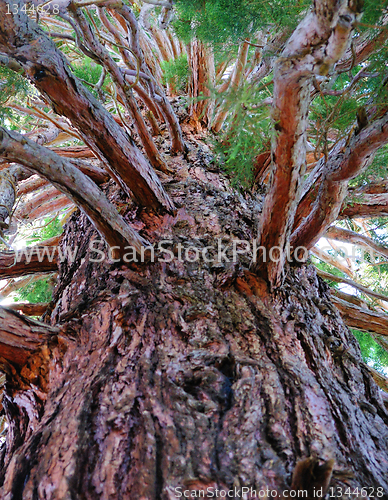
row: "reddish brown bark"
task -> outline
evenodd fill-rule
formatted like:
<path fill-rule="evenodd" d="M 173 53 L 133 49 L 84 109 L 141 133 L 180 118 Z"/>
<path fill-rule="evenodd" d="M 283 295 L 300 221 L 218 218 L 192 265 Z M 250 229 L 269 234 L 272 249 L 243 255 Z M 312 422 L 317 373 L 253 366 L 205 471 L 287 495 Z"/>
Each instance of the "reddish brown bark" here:
<path fill-rule="evenodd" d="M 190 71 L 189 90 L 189 94 L 191 101 L 189 111 L 193 125 L 197 128 L 201 128 L 202 125 L 209 128 L 212 116 L 213 108 L 210 98 L 211 87 L 215 85 L 215 78 L 214 57 L 211 48 L 197 39 L 193 39 L 188 48 L 188 59 Z"/>
<path fill-rule="evenodd" d="M 31 355 L 39 350 L 46 344 L 59 332 L 59 328 L 54 328 L 39 322 L 26 318 L 11 310 L 0 307 L 0 357 L 5 360 L 13 366 L 21 367 L 27 363 L 28 359 Z"/>
<path fill-rule="evenodd" d="M 325 234 L 327 238 L 351 243 L 373 251 L 380 255 L 388 258 L 388 248 L 375 242 L 370 238 L 361 234 L 335 226 L 331 226 Z"/>
<path fill-rule="evenodd" d="M 49 201 L 41 205 L 36 207 L 30 212 L 26 218 L 30 222 L 45 217 L 50 216 L 50 213 L 53 217 L 61 210 L 66 209 L 70 209 L 75 207 L 74 203 L 65 195 L 61 195 L 56 198 Z"/>
<path fill-rule="evenodd" d="M 24 303 L 18 302 L 20 303 L 10 304 L 6 307 L 9 310 L 17 311 L 25 315 L 30 316 L 41 316 L 46 311 L 48 307 L 48 303 Z"/>

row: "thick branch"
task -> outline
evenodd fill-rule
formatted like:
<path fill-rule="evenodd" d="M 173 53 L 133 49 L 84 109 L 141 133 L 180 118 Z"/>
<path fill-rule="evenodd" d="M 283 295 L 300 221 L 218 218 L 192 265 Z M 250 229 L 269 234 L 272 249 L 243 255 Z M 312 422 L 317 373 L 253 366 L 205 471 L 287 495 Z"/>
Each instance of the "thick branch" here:
<path fill-rule="evenodd" d="M 23 13 L 22 7 L 25 3 L 20 0 L 6 0 L 0 3 L 0 50 L 20 62 L 26 74 L 39 91 L 51 101 L 56 113 L 67 117 L 78 130 L 86 143 L 105 163 L 111 174 L 125 190 L 129 189 L 139 204 L 155 208 L 162 206 L 169 210 L 172 209 L 172 204 L 155 173 L 146 159 L 134 145 L 131 139 L 97 100 L 93 96 L 72 74 L 65 59 L 53 42 L 38 26 Z M 14 13 L 13 3 L 18 6 L 18 15 L 7 14 L 7 9 Z"/>
<path fill-rule="evenodd" d="M 332 296 L 332 300 L 341 313 L 342 316 L 347 326 L 364 331 L 387 336 L 388 334 L 388 314 L 379 313 L 371 310 L 358 307 L 343 300 L 337 297 Z"/>
<path fill-rule="evenodd" d="M 47 148 L 40 146 L 17 133 L 0 128 L 0 154 L 8 160 L 22 164 L 44 177 L 82 209 L 110 246 L 120 246 L 126 242 L 133 246 L 139 254 L 143 245 L 147 246 L 147 242 L 133 229 L 129 226 L 99 188 L 90 178 L 83 174 L 66 159 L 58 156 Z"/>
<path fill-rule="evenodd" d="M 9 251 L 0 253 L 0 279 L 5 279 L 30 275 L 33 274 L 40 274 L 48 272 L 55 272 L 58 266 L 57 263 L 59 238 L 54 238 L 38 245 L 19 250 L 17 253 Z"/>
<path fill-rule="evenodd" d="M 27 318 L 13 311 L 0 307 L 0 356 L 15 365 L 22 366 L 26 363 L 31 354 L 37 351 L 59 332 L 59 330 L 43 323 Z"/>
<path fill-rule="evenodd" d="M 347 47 L 356 14 L 345 6 L 345 2 L 335 2 L 317 1 L 313 12 L 309 13 L 293 33 L 275 67 L 274 78 L 273 117 L 277 134 L 273 142 L 272 167 L 272 175 L 269 192 L 265 199 L 259 226 L 260 244 L 268 249 L 279 246 L 281 258 L 276 262 L 271 262 L 260 267 L 266 272 L 272 285 L 279 285 L 287 253 L 286 249 L 289 239 L 300 194 L 301 180 L 305 170 L 307 115 L 309 110 L 310 86 L 313 76 L 327 74 L 330 67 L 340 59 Z"/>
<path fill-rule="evenodd" d="M 291 239 L 291 246 L 303 246 L 309 249 L 314 246 L 332 223 L 337 219 L 348 190 L 348 182 L 366 169 L 371 162 L 378 148 L 387 143 L 388 139 L 388 112 L 383 117 L 360 131 L 360 133 L 353 133 L 350 139 L 341 141 L 330 152 L 325 170 L 322 174 L 322 179 L 320 184 L 319 193 L 310 210 L 308 216 L 301 220 L 300 225 L 295 229 Z M 314 198 L 315 187 L 313 186 L 303 199 L 308 200 L 310 196 Z M 322 159 L 317 167 L 322 167 Z"/>

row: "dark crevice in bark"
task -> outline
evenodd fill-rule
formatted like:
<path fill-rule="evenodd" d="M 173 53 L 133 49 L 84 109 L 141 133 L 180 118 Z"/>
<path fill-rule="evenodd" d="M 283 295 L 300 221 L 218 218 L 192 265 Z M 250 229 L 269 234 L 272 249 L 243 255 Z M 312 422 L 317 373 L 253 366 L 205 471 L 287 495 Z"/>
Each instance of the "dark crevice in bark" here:
<path fill-rule="evenodd" d="M 162 465 L 163 457 L 163 438 L 161 435 L 160 429 L 158 429 L 158 424 L 156 418 L 154 418 L 155 432 L 155 445 L 156 443 L 155 452 L 155 500 L 162 500 L 163 488 L 164 484 L 163 469 Z"/>

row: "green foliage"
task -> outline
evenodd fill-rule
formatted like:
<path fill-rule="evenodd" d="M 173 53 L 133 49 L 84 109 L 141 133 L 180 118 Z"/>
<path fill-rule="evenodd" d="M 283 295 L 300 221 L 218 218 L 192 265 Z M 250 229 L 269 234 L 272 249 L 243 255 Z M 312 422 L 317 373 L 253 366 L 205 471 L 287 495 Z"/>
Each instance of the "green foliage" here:
<path fill-rule="evenodd" d="M 365 363 L 377 370 L 387 375 L 388 369 L 388 352 L 381 346 L 377 343 L 369 333 L 356 330 L 351 330 L 358 341 L 360 346 L 362 356 Z"/>
<path fill-rule="evenodd" d="M 11 99 L 15 99 L 19 102 L 25 99 L 29 89 L 29 85 L 27 80 L 19 74 L 5 67 L 0 66 L 0 125 L 4 125 L 6 120 L 14 124 L 10 128 L 16 128 L 15 124 L 19 124 L 25 121 L 19 114 L 14 112 L 6 106 L 7 102 Z"/>
<path fill-rule="evenodd" d="M 222 131 L 215 145 L 215 151 L 226 172 L 231 175 L 233 184 L 237 187 L 248 188 L 252 186 L 253 178 L 253 168 L 256 156 L 269 148 L 271 124 L 268 107 L 257 105 L 268 95 L 265 86 L 258 87 L 250 85 L 246 85 L 236 91 L 232 90 L 216 97 L 221 110 L 226 107 L 229 111 L 229 115 Z"/>
<path fill-rule="evenodd" d="M 93 94 L 98 99 L 98 94 L 93 88 L 98 82 L 101 76 L 102 71 L 102 67 L 88 57 L 84 56 L 82 60 L 76 63 L 73 63 L 73 71 L 76 77 L 80 79 L 86 84 L 88 88 Z M 103 90 L 111 81 L 110 75 L 107 75 L 104 83 Z"/>
<path fill-rule="evenodd" d="M 272 26 L 296 26 L 299 16 L 311 3 L 307 0 L 301 0 L 297 2 L 286 2 L 278 0 L 203 0 L 196 2 L 189 0 L 177 0 L 175 4 L 177 18 L 174 24 L 175 31 L 183 40 L 188 41 L 195 36 L 205 42 L 209 42 L 213 44 L 238 43 L 243 39 L 254 34 L 260 29 Z"/>
<path fill-rule="evenodd" d="M 58 216 L 54 218 L 49 217 L 43 220 L 42 225 L 33 228 L 32 233 L 26 238 L 27 244 L 32 244 L 44 241 L 59 235 L 62 233 L 63 229 L 62 225 Z"/>
<path fill-rule="evenodd" d="M 167 61 L 162 61 L 161 65 L 163 72 L 163 84 L 168 84 L 173 87 L 177 91 L 185 91 L 187 87 L 189 76 L 189 69 L 187 55 L 182 53 L 178 58 Z"/>
<path fill-rule="evenodd" d="M 52 279 L 49 275 L 49 277 L 43 278 L 36 281 L 32 282 L 18 291 L 15 300 L 16 302 L 23 301 L 27 301 L 30 303 L 43 303 L 50 302 L 52 298 L 52 292 L 53 288 L 52 283 Z"/>

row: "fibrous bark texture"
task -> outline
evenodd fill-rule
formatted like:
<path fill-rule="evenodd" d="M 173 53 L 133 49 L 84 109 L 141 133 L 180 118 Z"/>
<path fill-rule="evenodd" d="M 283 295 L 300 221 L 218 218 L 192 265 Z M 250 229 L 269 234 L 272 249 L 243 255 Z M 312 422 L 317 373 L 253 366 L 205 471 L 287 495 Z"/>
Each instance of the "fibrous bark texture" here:
<path fill-rule="evenodd" d="M 225 489 L 244 486 L 281 492 L 293 486 L 311 484 L 313 473 L 320 469 L 331 487 L 380 487 L 388 495 L 388 415 L 379 391 L 362 362 L 358 346 L 333 305 L 327 287 L 310 266 L 288 267 L 283 287 L 273 292 L 247 269 L 251 258 L 241 253 L 238 262 L 217 262 L 218 240 L 253 239 L 258 208 L 255 200 L 243 200 L 217 175 L 191 164 L 177 171 L 176 182 L 165 187 L 176 204 L 186 206 L 160 220 L 143 213 L 137 224 L 147 223 L 146 239 L 170 240 L 163 245 L 173 253 L 162 252 L 161 260 L 143 265 L 92 261 L 88 248 L 96 233 L 85 216 L 72 215 L 61 244 L 80 246 L 76 261 L 60 263 L 59 285 L 46 320 L 59 325 L 66 339 L 66 353 L 60 343 L 53 347 L 49 385 L 43 387 L 34 407 L 29 399 L 29 413 L 16 411 L 11 395 L 20 397 L 29 389 L 8 377 L 4 401 L 11 427 L 3 458 L 1 497 L 6 500 L 53 499 L 174 499 L 178 488 L 196 492 L 210 487 Z M 182 262 L 179 258 L 189 247 L 209 248 L 206 256 L 216 261 Z M 62 348 L 60 363 L 54 354 Z M 308 476 L 297 477 L 302 468 Z M 195 250 L 187 251 L 191 259 Z"/>

